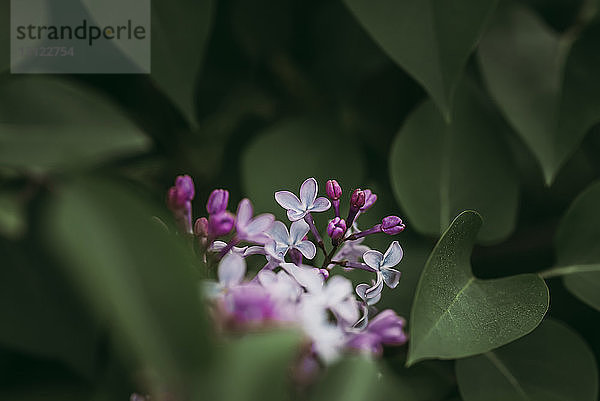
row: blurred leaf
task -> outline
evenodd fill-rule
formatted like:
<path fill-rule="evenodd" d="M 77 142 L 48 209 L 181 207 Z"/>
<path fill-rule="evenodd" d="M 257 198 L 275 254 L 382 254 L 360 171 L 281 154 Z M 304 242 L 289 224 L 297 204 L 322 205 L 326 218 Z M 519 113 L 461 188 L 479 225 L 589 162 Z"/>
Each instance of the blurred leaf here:
<path fill-rule="evenodd" d="M 152 0 L 151 27 L 152 25 L 151 76 L 157 87 L 167 95 L 179 108 L 184 114 L 192 125 L 197 125 L 196 96 L 197 79 L 200 73 L 205 48 L 208 41 L 216 1 L 210 0 L 177 0 L 168 2 Z"/>
<path fill-rule="evenodd" d="M 356 187 L 360 184 L 364 174 L 363 158 L 357 146 L 357 141 L 343 135 L 338 128 L 326 122 L 316 120 L 296 119 L 283 122 L 269 129 L 248 146 L 242 159 L 242 174 L 245 193 L 252 201 L 258 211 L 275 213 L 283 219 L 286 212 L 274 201 L 274 192 L 281 190 L 287 190 L 297 193 L 302 182 L 309 177 L 315 177 L 319 184 L 319 195 L 324 196 L 326 179 L 336 178 L 344 188 Z M 346 163 L 338 162 L 339 158 L 351 161 Z"/>
<path fill-rule="evenodd" d="M 600 204 L 600 182 L 596 182 L 586 189 L 572 204 L 560 222 L 555 239 L 555 245 L 557 252 L 557 268 L 541 274 L 546 277 L 550 277 L 558 275 L 564 275 L 564 283 L 569 290 L 582 301 L 600 311 L 600 215 L 597 208 Z"/>
<path fill-rule="evenodd" d="M 11 28 L 10 19 L 10 1 L 0 1 L 0 27 L 2 27 L 0 33 L 0 73 L 8 72 L 10 65 L 10 26 Z"/>
<path fill-rule="evenodd" d="M 344 0 L 363 26 L 391 58 L 424 86 L 446 118 L 450 119 L 454 91 L 461 77 L 467 58 L 474 48 L 486 23 L 496 6 L 497 0 L 464 0 L 451 2 L 443 1 L 397 0 L 379 0 L 374 2 L 366 0 Z"/>
<path fill-rule="evenodd" d="M 390 175 L 396 197 L 415 229 L 421 233 L 437 236 L 446 229 L 453 216 L 466 209 L 474 209 L 483 215 L 485 222 L 479 237 L 481 241 L 497 241 L 509 235 L 514 229 L 517 209 L 518 179 L 508 149 L 502 138 L 505 128 L 495 113 L 489 109 L 474 87 L 464 83 L 457 92 L 455 115 L 451 125 L 446 125 L 435 109 L 431 101 L 425 102 L 411 115 L 397 135 L 390 154 Z"/>
<path fill-rule="evenodd" d="M 515 342 L 482 355 L 456 361 L 456 369 L 458 384 L 464 401 L 594 401 L 598 399 L 598 369 L 592 351 L 576 332 L 559 322 L 548 319 L 530 334 Z"/>
<path fill-rule="evenodd" d="M 252 401 L 256 400 L 273 401 L 285 400 L 289 397 L 291 386 L 291 374 L 294 361 L 299 353 L 301 337 L 299 333 L 286 331 L 251 333 L 228 344 L 219 358 L 218 366 L 214 369 L 217 395 L 208 399 L 227 401 Z"/>
<path fill-rule="evenodd" d="M 351 356 L 327 368 L 327 372 L 316 386 L 311 398 L 312 401 L 361 401 L 365 400 L 376 401 L 386 401 L 392 399 L 407 401 L 412 401 L 416 400 L 415 396 L 401 378 L 394 376 L 391 372 L 385 371 L 373 360 L 364 356 Z"/>
<path fill-rule="evenodd" d="M 578 146 L 586 133 L 600 118 L 600 100 L 596 94 L 600 91 L 600 79 L 596 76 L 600 65 L 600 56 L 597 50 L 597 44 L 600 39 L 600 21 L 588 27 L 573 44 L 572 31 L 560 36 L 544 24 L 540 18 L 524 7 L 512 5 L 500 9 L 482 40 L 479 49 L 479 58 L 484 78 L 492 95 L 509 122 L 514 126 L 541 164 L 547 186 L 552 183 L 558 170 Z"/>
<path fill-rule="evenodd" d="M 21 169 L 44 172 L 97 163 L 145 151 L 149 148 L 150 142 L 135 124 L 105 98 L 93 90 L 65 80 L 46 77 L 19 77 L 8 80 L 0 86 L 0 164 Z"/>
<path fill-rule="evenodd" d="M 408 386 L 414 394 L 415 401 L 442 401 L 455 392 L 456 387 L 453 364 L 446 361 L 425 361 L 406 369 L 404 358 L 397 358 L 387 361 L 394 366 L 394 371 L 397 375 L 397 380 L 400 380 Z"/>
<path fill-rule="evenodd" d="M 27 225 L 24 208 L 19 199 L 17 194 L 8 191 L 0 192 L 0 235 L 1 235 L 7 238 L 14 239 L 21 237 L 24 233 Z"/>
<path fill-rule="evenodd" d="M 465 211 L 458 216 L 441 238 L 430 256 L 419 281 L 411 314 L 408 365 L 427 358 L 454 359 L 486 352 L 510 342 L 530 332 L 539 324 L 546 312 L 549 304 L 548 290 L 543 280 L 535 274 L 526 274 L 491 280 L 482 280 L 473 276 L 469 260 L 477 233 L 482 223 L 481 217 L 475 212 Z"/>
<path fill-rule="evenodd" d="M 108 320 L 117 335 L 124 340 L 126 349 L 131 349 L 134 355 L 158 373 L 160 381 L 169 383 L 178 390 L 182 390 L 180 386 L 191 385 L 209 361 L 209 339 L 205 330 L 204 311 L 197 289 L 189 252 L 152 220 L 155 210 L 123 188 L 109 182 L 88 180 L 74 183 L 64 188 L 58 195 L 47 214 L 46 225 L 48 238 L 66 263 L 67 271 L 79 285 L 82 291 Z"/>
<path fill-rule="evenodd" d="M 33 355 L 61 361 L 83 377 L 91 377 L 94 373 L 97 357 L 98 324 L 91 317 L 86 315 L 87 310 L 78 303 L 79 298 L 74 295 L 72 290 L 67 287 L 63 276 L 57 275 L 51 264 L 30 246 L 26 244 L 4 241 L 0 241 L 0 320 L 2 327 L 0 331 L 0 342 L 3 346 Z"/>

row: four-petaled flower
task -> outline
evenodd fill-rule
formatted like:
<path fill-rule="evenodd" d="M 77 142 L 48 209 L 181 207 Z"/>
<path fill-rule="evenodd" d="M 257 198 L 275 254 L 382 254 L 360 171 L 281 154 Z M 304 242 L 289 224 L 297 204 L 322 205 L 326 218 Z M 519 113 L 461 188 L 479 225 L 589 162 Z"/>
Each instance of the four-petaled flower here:
<path fill-rule="evenodd" d="M 279 191 L 275 193 L 275 198 L 278 204 L 287 210 L 287 215 L 290 221 L 296 221 L 301 219 L 311 212 L 322 212 L 328 210 L 331 206 L 330 201 L 324 197 L 317 198 L 318 188 L 317 181 L 313 178 L 309 178 L 303 182 L 300 188 L 300 199 L 294 194 L 288 191 Z"/>
<path fill-rule="evenodd" d="M 395 288 L 398 284 L 401 274 L 399 271 L 392 268 L 400 262 L 403 256 L 403 251 L 398 242 L 399 241 L 393 241 L 388 248 L 385 254 L 375 250 L 368 251 L 363 255 L 363 259 L 367 266 L 371 268 L 377 274 L 375 283 L 371 287 L 367 284 L 359 284 L 356 288 L 357 293 L 367 304 L 372 305 L 379 301 L 384 283 L 391 288 Z"/>
<path fill-rule="evenodd" d="M 302 253 L 302 255 L 308 259 L 313 259 L 316 254 L 316 247 L 312 242 L 303 239 L 310 229 L 308 224 L 302 220 L 297 220 L 291 224 L 289 233 L 285 224 L 279 221 L 275 221 L 272 226 L 270 231 L 270 235 L 273 240 L 265 246 L 265 250 L 272 256 L 280 260 L 283 260 L 289 249 L 296 249 Z"/>

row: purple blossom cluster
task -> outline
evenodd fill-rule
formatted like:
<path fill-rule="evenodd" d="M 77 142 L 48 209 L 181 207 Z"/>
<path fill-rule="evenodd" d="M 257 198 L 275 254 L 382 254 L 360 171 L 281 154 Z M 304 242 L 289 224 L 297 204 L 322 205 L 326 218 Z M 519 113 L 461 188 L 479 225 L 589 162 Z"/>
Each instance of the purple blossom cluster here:
<path fill-rule="evenodd" d="M 340 213 L 342 189 L 335 179 L 326 182 L 326 197 L 319 197 L 317 180 L 309 178 L 302 183 L 298 196 L 290 191 L 279 191 L 274 194 L 275 201 L 286 211 L 289 222 L 276 221 L 272 214 L 255 215 L 250 199 L 241 199 L 235 214 L 228 211 L 229 192 L 222 189 L 216 189 L 210 194 L 206 207 L 208 217 L 201 217 L 192 225 L 191 201 L 194 197 L 194 185 L 190 176 L 179 176 L 168 194 L 167 204 L 173 213 L 180 231 L 197 238 L 201 256 L 208 266 L 216 270 L 216 280 L 203 282 L 203 293 L 210 305 L 216 322 L 224 330 L 243 330 L 281 325 L 297 327 L 304 333 L 310 346 L 306 357 L 326 363 L 334 361 L 344 352 L 350 350 L 380 355 L 384 345 L 402 345 L 408 340 L 404 330 L 406 321 L 389 308 L 378 313 L 376 305 L 381 299 L 384 287 L 395 288 L 398 284 L 402 273 L 394 268 L 403 258 L 403 251 L 397 240 L 392 242 L 384 253 L 371 249 L 362 243 L 365 237 L 378 233 L 395 235 L 403 231 L 405 227 L 401 219 L 395 215 L 386 217 L 378 224 L 363 231 L 358 228 L 357 219 L 377 202 L 377 195 L 370 190 L 355 189 L 351 194 L 347 216 L 343 218 Z M 371 282 L 358 284 L 355 289 L 349 279 L 332 273 L 360 269 L 374 274 Z M 329 211 L 333 207 L 334 214 L 325 229 L 331 245 L 326 244 L 315 224 L 313 214 Z M 263 255 L 266 263 L 254 277 L 247 277 L 246 258 L 251 255 Z M 316 263 L 318 248 L 323 254 L 322 262 Z"/>

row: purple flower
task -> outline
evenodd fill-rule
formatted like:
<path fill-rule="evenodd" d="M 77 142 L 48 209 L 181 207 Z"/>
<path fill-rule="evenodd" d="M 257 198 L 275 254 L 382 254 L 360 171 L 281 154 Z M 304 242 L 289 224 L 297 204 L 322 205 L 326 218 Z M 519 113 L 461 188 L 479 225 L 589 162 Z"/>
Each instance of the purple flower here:
<path fill-rule="evenodd" d="M 338 182 L 335 180 L 328 180 L 326 184 L 326 191 L 327 195 L 332 201 L 339 200 L 341 197 L 342 193 L 342 189 Z"/>
<path fill-rule="evenodd" d="M 360 209 L 361 212 L 364 212 L 373 206 L 377 199 L 377 195 L 374 193 L 369 189 L 366 189 L 362 192 L 364 192 L 365 198 L 365 202 L 364 204 Z"/>
<path fill-rule="evenodd" d="M 204 292 L 206 297 L 210 299 L 215 299 L 228 290 L 238 285 L 243 281 L 246 271 L 246 262 L 240 255 L 232 252 L 224 256 L 219 263 L 217 272 L 218 282 L 211 281 L 207 281 L 203 283 Z"/>
<path fill-rule="evenodd" d="M 227 208 L 229 196 L 229 191 L 221 189 L 216 189 L 212 191 L 209 197 L 206 205 L 206 209 L 209 214 L 210 215 L 219 213 L 224 212 Z"/>
<path fill-rule="evenodd" d="M 319 269 L 311 266 L 301 265 L 296 265 L 292 263 L 281 263 L 280 266 L 284 270 L 292 277 L 303 287 L 310 291 L 317 292 L 323 285 L 324 278 L 321 274 Z"/>
<path fill-rule="evenodd" d="M 365 205 L 366 197 L 365 191 L 364 191 L 360 189 L 355 189 L 351 196 L 350 204 L 350 208 L 355 210 L 357 211 L 359 210 Z"/>
<path fill-rule="evenodd" d="M 355 334 L 347 341 L 347 347 L 369 352 L 380 356 L 382 352 L 382 345 L 401 345 L 407 342 L 407 336 L 404 332 L 404 327 L 406 323 L 404 319 L 396 314 L 393 310 L 387 309 L 378 314 L 368 325 L 365 331 Z"/>
<path fill-rule="evenodd" d="M 313 259 L 316 254 L 316 247 L 312 242 L 303 239 L 310 229 L 308 224 L 302 220 L 297 220 L 291 224 L 289 233 L 285 224 L 279 221 L 274 222 L 269 233 L 273 241 L 269 242 L 265 247 L 266 251 L 271 255 L 283 261 L 288 251 L 292 249 L 296 249 L 302 253 L 302 255 L 308 259 Z"/>
<path fill-rule="evenodd" d="M 188 175 L 181 175 L 176 178 L 175 186 L 170 188 L 168 195 L 168 203 L 169 207 L 172 210 L 185 208 L 188 202 L 191 202 L 193 199 L 195 194 L 194 185 L 192 178 Z"/>
<path fill-rule="evenodd" d="M 265 249 L 261 246 L 247 246 L 239 247 L 233 246 L 227 251 L 230 253 L 234 253 L 244 258 L 253 255 L 265 255 Z M 214 241 L 210 248 L 210 250 L 215 252 L 219 252 L 228 247 L 228 244 L 222 241 Z"/>
<path fill-rule="evenodd" d="M 167 197 L 167 204 L 169 208 L 173 213 L 177 224 L 180 230 L 185 233 L 189 234 L 193 234 L 192 221 L 192 209 L 191 202 L 193 199 L 195 194 L 193 181 L 190 176 L 185 175 L 176 177 L 175 185 L 168 190 Z"/>
<path fill-rule="evenodd" d="M 403 231 L 405 227 L 401 218 L 397 216 L 388 216 L 384 218 L 383 217 L 381 225 L 381 230 L 385 233 L 390 235 L 394 235 L 399 233 Z"/>
<path fill-rule="evenodd" d="M 237 215 L 235 221 L 236 235 L 237 241 L 246 241 L 264 245 L 270 241 L 270 237 L 266 234 L 273 224 L 274 220 L 274 216 L 271 214 L 262 214 L 252 218 L 253 214 L 253 208 L 250 200 L 245 198 L 238 204 Z"/>
<path fill-rule="evenodd" d="M 301 286 L 297 282 L 297 281 L 283 270 L 276 273 L 269 270 L 264 270 L 258 273 L 258 280 L 260 283 L 271 296 L 275 300 L 283 304 L 291 302 L 296 302 L 299 298 L 303 291 Z"/>
<path fill-rule="evenodd" d="M 207 237 L 209 233 L 209 225 L 208 220 L 204 217 L 202 217 L 197 219 L 194 225 L 194 234 L 199 237 Z"/>
<path fill-rule="evenodd" d="M 368 246 L 362 244 L 365 238 L 360 238 L 356 240 L 349 240 L 345 241 L 337 253 L 334 255 L 333 260 L 340 261 L 357 262 L 363 257 L 364 253 L 371 250 Z M 328 268 L 331 268 L 335 265 L 329 265 Z"/>
<path fill-rule="evenodd" d="M 275 193 L 275 199 L 280 206 L 287 210 L 287 215 L 290 221 L 296 221 L 305 217 L 308 213 L 315 212 L 320 212 L 328 210 L 331 206 L 330 201 L 324 197 L 317 198 L 318 188 L 317 181 L 313 178 L 309 178 L 300 186 L 300 199 L 294 194 L 288 191 L 279 191 Z"/>
<path fill-rule="evenodd" d="M 271 320 L 277 320 L 279 317 L 276 306 L 269 294 L 263 287 L 257 284 L 247 283 L 235 287 L 226 293 L 223 302 L 225 310 L 233 319 L 238 324 L 260 323 Z"/>
<path fill-rule="evenodd" d="M 379 301 L 384 283 L 391 288 L 395 288 L 398 284 L 401 274 L 399 271 L 392 268 L 400 262 L 403 256 L 402 249 L 397 241 L 393 241 L 388 248 L 385 254 L 375 250 L 366 251 L 362 258 L 366 264 L 376 272 L 377 276 L 376 282 L 371 287 L 367 284 L 359 284 L 356 288 L 357 293 L 367 304 L 371 305 Z"/>
<path fill-rule="evenodd" d="M 323 319 L 327 321 L 327 311 L 330 311 L 337 318 L 339 322 L 349 325 L 353 325 L 358 320 L 359 316 L 358 305 L 353 295 L 352 283 L 347 279 L 341 276 L 333 276 L 321 286 L 308 287 L 308 293 L 303 296 L 302 301 L 305 308 L 312 308 L 312 313 L 323 315 Z"/>
<path fill-rule="evenodd" d="M 341 239 L 344 235 L 346 231 L 346 224 L 344 220 L 339 217 L 336 217 L 330 221 L 327 227 L 327 232 L 331 239 L 335 241 Z"/>
<path fill-rule="evenodd" d="M 215 237 L 226 235 L 230 232 L 234 226 L 235 218 L 229 211 L 224 211 L 219 213 L 210 215 L 208 221 L 208 231 L 210 236 L 214 238 Z"/>

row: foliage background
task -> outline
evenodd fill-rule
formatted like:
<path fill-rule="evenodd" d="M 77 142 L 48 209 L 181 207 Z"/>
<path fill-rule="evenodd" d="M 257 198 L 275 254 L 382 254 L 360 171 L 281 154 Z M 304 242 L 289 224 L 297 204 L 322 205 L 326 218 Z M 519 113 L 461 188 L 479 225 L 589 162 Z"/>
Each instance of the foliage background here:
<path fill-rule="evenodd" d="M 490 279 L 547 270 L 555 266 L 600 263 L 600 195 L 592 188 L 584 206 L 563 218 L 575 199 L 600 178 L 600 24 L 595 15 L 595 3 L 581 0 L 461 1 L 453 8 L 441 1 L 303 1 L 287 0 L 153 1 L 153 71 L 152 75 L 19 76 L 8 73 L 9 2 L 2 0 L 0 80 L 0 398 L 10 400 L 126 399 L 153 377 L 193 399 L 281 399 L 287 380 L 280 367 L 289 364 L 297 339 L 284 333 L 249 339 L 226 346 L 214 342 L 196 295 L 197 265 L 179 245 L 143 217 L 156 214 L 171 226 L 163 195 L 177 174 L 190 173 L 196 184 L 195 216 L 201 215 L 205 199 L 213 188 L 229 188 L 233 203 L 248 195 L 258 211 L 282 214 L 272 196 L 275 189 L 294 189 L 307 177 L 338 178 L 347 193 L 356 186 L 373 188 L 380 200 L 362 221 L 364 227 L 389 213 L 405 217 L 408 227 L 400 239 L 405 252 L 401 285 L 384 296 L 386 303 L 408 318 L 421 271 L 440 235 L 461 210 L 477 209 L 485 220 L 472 254 L 472 271 L 477 278 Z M 330 370 L 324 385 L 303 396 L 339 400 L 385 397 L 390 389 L 374 377 L 383 368 L 398 400 L 487 400 L 483 387 L 510 400 L 512 392 L 472 359 L 455 362 L 432 360 L 405 367 L 407 348 L 388 349 L 379 368 L 355 358 Z M 529 367 L 540 376 L 533 381 L 561 400 L 598 399 L 597 362 L 600 356 L 599 273 L 584 277 L 586 302 L 570 293 L 561 277 L 546 280 L 551 296 L 549 318 L 534 333 L 549 333 L 534 361 L 551 368 Z M 580 382 L 575 388 L 555 387 L 557 370 Z M 379 250 L 388 246 L 384 237 L 369 242 Z M 510 362 L 514 349 L 502 348 L 499 355 Z M 527 399 L 550 399 L 548 395 L 517 395 Z M 541 343 L 527 338 L 526 349 L 535 349 Z M 228 390 L 230 381 L 239 384 L 239 392 Z"/>

